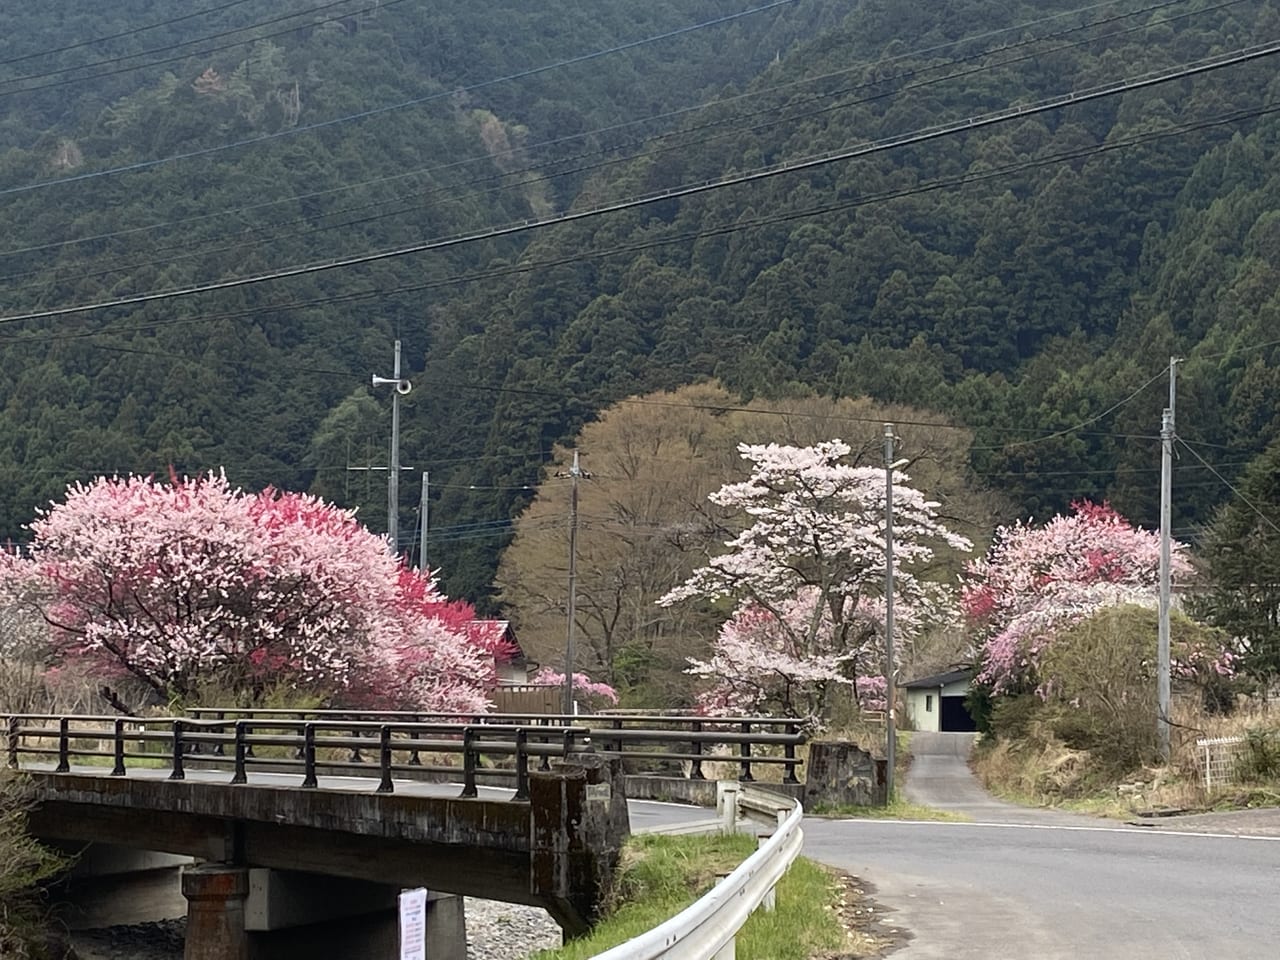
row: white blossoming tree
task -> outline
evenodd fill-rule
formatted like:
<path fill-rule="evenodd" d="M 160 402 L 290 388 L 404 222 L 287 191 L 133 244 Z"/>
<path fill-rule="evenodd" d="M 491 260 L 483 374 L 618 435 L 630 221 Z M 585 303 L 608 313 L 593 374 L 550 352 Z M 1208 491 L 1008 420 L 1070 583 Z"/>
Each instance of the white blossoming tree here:
<path fill-rule="evenodd" d="M 852 466 L 846 461 L 851 447 L 838 439 L 808 447 L 740 444 L 739 453 L 753 465 L 748 480 L 725 485 L 709 499 L 742 515 L 746 526 L 720 554 L 657 602 L 664 605 L 698 599 L 710 602 L 733 601 L 733 613 L 720 631 L 710 660 L 691 659 L 689 672 L 708 681 L 700 702 L 710 711 L 777 710 L 820 720 L 829 713 L 841 688 L 869 707 L 878 690 L 883 698 L 883 647 L 885 608 L 885 476 L 882 468 Z M 905 640 L 951 613 L 951 590 L 918 575 L 939 547 L 968 551 L 972 543 L 951 531 L 938 518 L 935 504 L 909 485 L 906 473 L 894 472 L 895 633 Z"/>

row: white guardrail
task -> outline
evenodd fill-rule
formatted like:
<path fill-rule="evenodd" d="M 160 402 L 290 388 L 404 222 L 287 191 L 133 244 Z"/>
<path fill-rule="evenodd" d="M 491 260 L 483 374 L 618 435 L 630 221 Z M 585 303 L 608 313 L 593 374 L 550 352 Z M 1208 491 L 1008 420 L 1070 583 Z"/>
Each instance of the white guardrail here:
<path fill-rule="evenodd" d="M 648 831 L 656 833 L 692 833 L 736 830 L 739 815 L 766 820 L 776 827 L 772 835 L 761 839 L 759 849 L 692 906 L 655 928 L 596 956 L 591 960 L 734 960 L 736 936 L 756 907 L 773 910 L 776 885 L 799 854 L 803 843 L 801 824 L 803 809 L 798 801 L 767 790 L 733 782 L 721 782 L 717 789 L 717 819 Z"/>

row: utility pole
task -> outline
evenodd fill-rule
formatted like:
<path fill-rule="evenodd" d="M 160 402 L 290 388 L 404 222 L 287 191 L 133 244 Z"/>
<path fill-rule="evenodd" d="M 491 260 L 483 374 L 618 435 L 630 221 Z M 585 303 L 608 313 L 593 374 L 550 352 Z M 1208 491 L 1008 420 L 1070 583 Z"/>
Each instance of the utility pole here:
<path fill-rule="evenodd" d="M 576 545 L 578 521 L 578 491 L 579 479 L 583 475 L 580 468 L 579 453 L 575 450 L 572 465 L 569 475 L 572 481 L 571 488 L 569 536 L 569 560 L 567 617 L 567 633 L 563 703 L 563 713 L 568 716 L 574 713 L 573 674 L 575 654 L 576 578 Z"/>
<path fill-rule="evenodd" d="M 1178 358 L 1171 356 L 1169 366 L 1169 402 L 1162 415 L 1161 438 L 1162 448 L 1161 467 L 1159 593 L 1158 622 L 1158 668 L 1157 691 L 1158 695 L 1157 742 L 1161 759 L 1167 763 L 1170 758 L 1171 662 L 1170 645 L 1171 579 L 1171 520 L 1173 443 L 1175 435 L 1176 379 Z"/>
<path fill-rule="evenodd" d="M 896 754 L 895 700 L 896 696 L 894 653 L 894 565 L 893 507 L 894 431 L 892 423 L 884 423 L 884 453 L 886 502 L 885 507 L 885 604 L 886 682 L 886 803 L 892 803 L 894 789 Z"/>
<path fill-rule="evenodd" d="M 399 449 L 399 437 L 400 427 L 399 404 L 400 397 L 409 393 L 412 388 L 409 380 L 401 378 L 401 342 L 398 338 L 394 343 L 394 365 L 392 378 L 385 378 L 374 375 L 371 381 L 374 387 L 390 384 L 395 386 L 392 398 L 392 423 L 390 457 L 388 472 L 388 536 L 390 551 L 396 557 L 399 553 L 398 529 L 399 525 L 399 497 L 398 484 L 400 468 Z"/>
<path fill-rule="evenodd" d="M 429 576 L 427 541 L 429 526 L 429 503 L 428 499 L 429 487 L 429 472 L 424 471 L 422 475 L 422 486 L 420 502 L 420 537 L 419 570 L 424 576 Z"/>

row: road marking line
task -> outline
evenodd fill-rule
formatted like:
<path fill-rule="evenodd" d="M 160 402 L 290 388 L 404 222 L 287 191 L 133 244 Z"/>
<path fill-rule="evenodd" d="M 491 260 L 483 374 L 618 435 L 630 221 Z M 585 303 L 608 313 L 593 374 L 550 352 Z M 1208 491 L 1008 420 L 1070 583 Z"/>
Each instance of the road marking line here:
<path fill-rule="evenodd" d="M 1250 840 L 1269 842 L 1280 842 L 1280 836 L 1166 830 L 1158 828 L 1118 827 L 1016 823 L 901 820 L 865 818 L 849 818 L 828 822 L 851 823 L 918 825 L 967 828 L 971 827 L 1058 831 L 1097 832 L 1131 834 L 1146 836 L 1166 836 Z"/>

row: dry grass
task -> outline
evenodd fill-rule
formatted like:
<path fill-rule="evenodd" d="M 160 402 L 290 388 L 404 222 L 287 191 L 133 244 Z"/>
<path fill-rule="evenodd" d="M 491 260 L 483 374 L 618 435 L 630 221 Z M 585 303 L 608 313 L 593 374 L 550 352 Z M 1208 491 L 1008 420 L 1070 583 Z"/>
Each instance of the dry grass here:
<path fill-rule="evenodd" d="M 1195 741 L 1208 737 L 1244 736 L 1249 730 L 1280 730 L 1280 707 L 1262 702 L 1245 702 L 1230 716 L 1209 715 L 1194 701 L 1174 702 L 1174 729 L 1171 738 L 1171 761 L 1168 766 L 1143 766 L 1118 780 L 1101 778 L 1087 751 L 1073 750 L 1052 736 L 1043 725 L 1033 724 L 1026 738 L 985 743 L 974 754 L 973 769 L 985 786 L 995 794 L 1017 802 L 1039 806 L 1059 806 L 1096 815 L 1126 818 L 1151 810 L 1199 810 L 1280 802 L 1280 784 L 1259 784 L 1250 789 L 1228 787 L 1205 791 L 1201 771 L 1202 757 Z"/>

